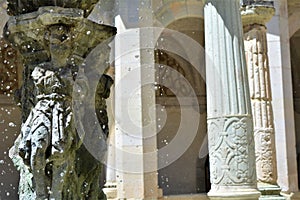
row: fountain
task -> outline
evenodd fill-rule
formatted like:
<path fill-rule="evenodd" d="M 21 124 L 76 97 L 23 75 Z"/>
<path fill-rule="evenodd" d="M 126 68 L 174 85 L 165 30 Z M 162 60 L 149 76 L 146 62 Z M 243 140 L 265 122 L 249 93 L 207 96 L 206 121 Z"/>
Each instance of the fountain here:
<path fill-rule="evenodd" d="M 116 28 L 91 22 L 86 17 L 97 1 L 74 1 L 70 0 L 62 1 L 56 0 L 52 1 L 8 0 L 8 12 L 11 16 L 6 25 L 3 36 L 21 53 L 24 65 L 23 78 L 23 85 L 16 94 L 21 103 L 22 113 L 22 123 L 21 132 L 10 152 L 10 156 L 20 172 L 19 198 L 28 200 L 33 199 L 106 199 L 99 185 L 102 165 L 98 159 L 94 158 L 83 144 L 84 139 L 80 137 L 76 129 L 76 122 L 74 122 L 73 89 L 79 68 L 83 65 L 88 54 L 99 44 L 107 40 L 116 34 Z M 109 46 L 100 52 L 100 60 L 97 64 L 106 67 L 109 55 Z M 108 94 L 96 96 L 96 102 L 103 101 L 107 98 L 112 81 L 107 78 Z M 105 109 L 102 104 L 96 103 L 96 110 Z M 99 134 L 99 138 L 105 139 L 104 135 Z"/>

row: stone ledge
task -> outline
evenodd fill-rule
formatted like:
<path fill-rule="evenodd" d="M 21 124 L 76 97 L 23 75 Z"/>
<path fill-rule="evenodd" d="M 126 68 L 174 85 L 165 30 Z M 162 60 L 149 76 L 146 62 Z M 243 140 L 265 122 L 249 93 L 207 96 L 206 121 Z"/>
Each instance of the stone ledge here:
<path fill-rule="evenodd" d="M 176 195 L 164 196 L 161 198 L 158 199 L 160 200 L 209 200 L 209 199 L 206 194 L 187 194 L 185 195 Z"/>
<path fill-rule="evenodd" d="M 190 194 L 178 195 L 174 195 L 164 196 L 160 198 L 157 199 L 160 200 L 209 200 L 209 199 L 205 193 L 201 193 L 203 194 Z M 120 199 L 114 198 L 108 198 L 108 200 L 118 200 Z"/>

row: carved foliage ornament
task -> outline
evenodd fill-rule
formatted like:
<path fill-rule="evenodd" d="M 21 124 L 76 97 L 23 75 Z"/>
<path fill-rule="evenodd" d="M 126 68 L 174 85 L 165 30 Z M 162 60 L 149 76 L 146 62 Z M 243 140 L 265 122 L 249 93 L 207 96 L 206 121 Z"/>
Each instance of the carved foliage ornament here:
<path fill-rule="evenodd" d="M 251 126 L 251 119 L 247 116 L 241 117 L 238 116 L 234 117 L 222 118 L 208 119 L 208 125 L 210 158 L 211 170 L 211 181 L 212 185 L 226 186 L 227 185 L 251 185 L 255 184 L 256 177 L 255 170 L 254 147 L 254 142 L 252 137 L 252 133 L 247 130 L 247 127 Z"/>

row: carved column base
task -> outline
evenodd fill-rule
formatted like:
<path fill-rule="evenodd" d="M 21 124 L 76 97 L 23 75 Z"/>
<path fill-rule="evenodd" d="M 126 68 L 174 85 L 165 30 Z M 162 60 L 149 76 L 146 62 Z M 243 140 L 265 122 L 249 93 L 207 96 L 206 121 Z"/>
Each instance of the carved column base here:
<path fill-rule="evenodd" d="M 255 200 L 259 199 L 259 198 L 261 194 L 255 189 L 240 189 L 237 187 L 236 189 L 230 188 L 230 189 L 225 187 L 222 189 L 216 190 L 212 190 L 207 194 L 210 200 Z"/>
<path fill-rule="evenodd" d="M 266 200 L 270 199 L 275 200 L 285 200 L 286 198 L 280 195 L 281 188 L 277 185 L 275 185 L 264 183 L 258 183 L 258 189 L 261 193 L 261 197 L 258 199 L 262 200 Z"/>

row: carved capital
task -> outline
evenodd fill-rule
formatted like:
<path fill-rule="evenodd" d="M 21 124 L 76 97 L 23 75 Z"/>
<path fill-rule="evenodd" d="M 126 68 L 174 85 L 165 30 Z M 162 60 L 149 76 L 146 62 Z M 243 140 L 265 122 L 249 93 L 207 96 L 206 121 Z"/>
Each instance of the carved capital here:
<path fill-rule="evenodd" d="M 275 8 L 273 7 L 267 6 L 263 6 L 249 5 L 251 6 L 246 6 L 241 8 L 242 23 L 244 27 L 249 25 L 258 24 L 264 25 L 273 17 L 275 13 Z"/>

